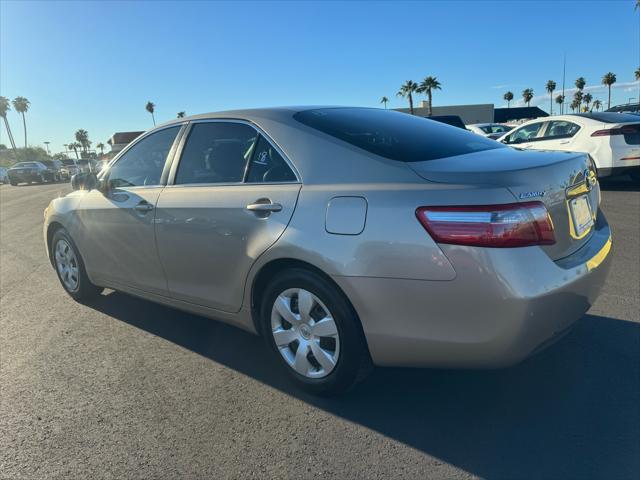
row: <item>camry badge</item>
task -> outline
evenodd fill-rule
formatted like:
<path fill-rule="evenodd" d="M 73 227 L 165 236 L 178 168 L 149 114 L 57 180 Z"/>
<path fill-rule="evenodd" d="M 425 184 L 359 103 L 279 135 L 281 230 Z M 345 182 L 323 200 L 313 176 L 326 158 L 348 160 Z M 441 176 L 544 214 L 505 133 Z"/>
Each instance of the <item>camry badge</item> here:
<path fill-rule="evenodd" d="M 520 193 L 519 196 L 520 199 L 526 199 L 538 197 L 541 197 L 545 195 L 545 191 L 532 191 L 530 192 Z"/>

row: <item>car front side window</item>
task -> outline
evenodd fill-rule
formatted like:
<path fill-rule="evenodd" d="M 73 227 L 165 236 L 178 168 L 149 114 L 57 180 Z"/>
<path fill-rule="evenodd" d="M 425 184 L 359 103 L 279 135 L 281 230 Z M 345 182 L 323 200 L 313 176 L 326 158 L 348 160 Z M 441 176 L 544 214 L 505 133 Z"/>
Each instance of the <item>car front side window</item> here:
<path fill-rule="evenodd" d="M 540 131 L 543 124 L 544 123 L 540 122 L 524 126 L 516 130 L 507 137 L 507 143 L 512 144 L 524 143 L 525 142 L 532 141 L 537 138 L 537 136 Z"/>
<path fill-rule="evenodd" d="M 128 149 L 109 170 L 108 175 L 109 186 L 113 188 L 143 186 L 155 186 L 160 185 L 162 173 L 167 157 L 181 126 L 177 125 L 158 131 L 147 136 Z"/>

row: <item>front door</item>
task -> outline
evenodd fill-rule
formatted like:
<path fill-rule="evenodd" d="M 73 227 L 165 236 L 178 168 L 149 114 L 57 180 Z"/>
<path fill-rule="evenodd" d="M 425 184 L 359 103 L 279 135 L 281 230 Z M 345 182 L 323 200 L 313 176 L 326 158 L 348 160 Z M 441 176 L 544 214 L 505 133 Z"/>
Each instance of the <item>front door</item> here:
<path fill-rule="evenodd" d="M 156 231 L 158 250 L 167 278 L 170 295 L 177 299 L 229 312 L 236 312 L 241 308 L 245 283 L 249 270 L 256 259 L 280 237 L 292 216 L 301 187 L 293 171 L 277 150 L 252 127 L 244 123 L 224 121 L 193 123 L 175 173 L 160 195 L 156 210 Z"/>
<path fill-rule="evenodd" d="M 81 225 L 79 245 L 88 271 L 94 281 L 131 287 L 154 293 L 167 294 L 166 279 L 158 258 L 154 232 L 155 209 L 162 187 L 161 177 L 168 154 L 181 127 L 173 126 L 148 135 L 129 148 L 105 174 L 102 180 L 109 187 L 87 192 L 81 202 L 77 218 Z"/>

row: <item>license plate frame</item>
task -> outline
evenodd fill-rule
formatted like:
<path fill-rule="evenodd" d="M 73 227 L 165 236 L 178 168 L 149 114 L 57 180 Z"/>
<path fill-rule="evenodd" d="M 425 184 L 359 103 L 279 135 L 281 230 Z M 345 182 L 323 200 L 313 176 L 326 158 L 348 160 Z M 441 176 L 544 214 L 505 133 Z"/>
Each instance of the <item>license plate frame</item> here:
<path fill-rule="evenodd" d="M 588 195 L 582 195 L 570 200 L 569 204 L 569 208 L 572 219 L 573 227 L 576 237 L 580 238 L 587 234 L 593 225 L 594 223 L 592 211 Z"/>

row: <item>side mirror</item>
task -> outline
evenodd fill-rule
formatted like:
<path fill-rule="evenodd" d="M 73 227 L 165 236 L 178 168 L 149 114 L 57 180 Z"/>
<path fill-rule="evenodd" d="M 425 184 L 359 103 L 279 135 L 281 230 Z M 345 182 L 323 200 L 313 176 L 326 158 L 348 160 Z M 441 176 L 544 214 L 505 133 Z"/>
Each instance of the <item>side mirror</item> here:
<path fill-rule="evenodd" d="M 74 190 L 91 190 L 97 188 L 99 184 L 96 174 L 92 172 L 85 172 L 83 173 L 79 173 L 74 175 L 71 180 L 71 185 Z"/>

